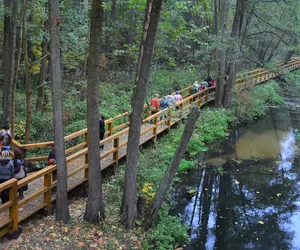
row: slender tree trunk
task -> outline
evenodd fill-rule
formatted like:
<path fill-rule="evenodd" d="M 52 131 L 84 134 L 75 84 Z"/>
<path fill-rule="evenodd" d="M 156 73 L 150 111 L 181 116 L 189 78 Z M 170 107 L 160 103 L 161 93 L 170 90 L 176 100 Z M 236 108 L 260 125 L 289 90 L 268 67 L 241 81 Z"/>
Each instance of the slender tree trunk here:
<path fill-rule="evenodd" d="M 3 119 L 4 125 L 9 126 L 11 121 L 12 105 L 12 94 L 14 78 L 15 67 L 16 51 L 16 34 L 17 26 L 18 4 L 18 0 L 4 0 L 4 6 L 11 14 L 5 14 L 4 21 L 4 45 L 3 47 L 4 51 L 3 55 L 5 59 L 3 62 L 4 77 L 2 106 L 3 112 Z"/>
<path fill-rule="evenodd" d="M 121 222 L 126 228 L 130 229 L 134 228 L 135 222 L 137 215 L 136 179 L 139 154 L 139 148 L 141 125 L 141 119 L 143 111 L 143 106 L 145 101 L 148 84 L 155 44 L 162 4 L 163 0 L 147 0 L 143 34 L 140 49 L 139 59 L 135 82 L 136 86 L 133 102 L 133 110 L 131 115 L 127 151 L 127 156 L 125 178 L 121 211 Z"/>
<path fill-rule="evenodd" d="M 88 88 L 87 117 L 88 139 L 88 158 L 89 166 L 88 181 L 89 185 L 88 190 L 88 201 L 86 207 L 84 218 L 87 221 L 91 223 L 99 223 L 100 219 L 105 219 L 104 210 L 104 205 L 102 193 L 101 170 L 99 139 L 99 94 L 100 72 L 99 63 L 100 65 L 101 51 L 101 46 L 102 26 L 104 15 L 102 4 L 102 0 L 93 0 L 90 30 L 89 59 L 88 57 Z"/>
<path fill-rule="evenodd" d="M 25 137 L 25 144 L 29 143 L 30 135 L 31 113 L 32 113 L 31 108 L 31 99 L 30 84 L 29 73 L 30 67 L 28 54 L 27 37 L 26 17 L 27 13 L 28 5 L 28 0 L 23 0 L 24 14 L 23 16 L 22 14 L 22 23 L 23 29 L 22 42 L 23 46 L 24 64 L 25 73 L 24 78 L 24 83 L 26 95 L 26 116 Z"/>
<path fill-rule="evenodd" d="M 40 111 L 43 110 L 43 109 L 45 105 L 45 90 L 44 85 L 46 73 L 47 63 L 47 56 L 45 56 L 47 52 L 48 48 L 48 42 L 46 37 L 45 36 L 43 43 L 42 51 L 42 55 L 44 56 L 41 62 L 40 74 L 39 81 L 38 95 L 37 98 L 36 109 Z M 45 25 L 44 25 L 45 27 L 47 26 Z"/>
<path fill-rule="evenodd" d="M 22 44 L 23 38 L 22 40 L 23 30 L 23 24 L 22 22 L 24 14 L 25 16 L 26 11 L 24 7 L 24 2 L 22 5 L 22 11 L 21 18 L 20 27 L 17 33 L 17 40 L 16 59 L 15 66 L 14 79 L 12 91 L 12 102 L 11 121 L 11 133 L 14 138 L 15 130 L 16 108 L 15 101 L 16 91 L 19 74 L 19 70 L 21 57 L 22 51 Z"/>
<path fill-rule="evenodd" d="M 130 50 L 133 44 L 133 27 L 134 23 L 135 9 L 133 8 L 132 7 L 131 11 L 130 26 L 128 34 L 128 46 Z M 131 78 L 132 72 L 133 71 L 131 55 L 128 51 L 127 58 L 127 66 L 130 78 Z"/>
<path fill-rule="evenodd" d="M 54 134 L 55 148 L 57 164 L 57 172 L 56 215 L 56 220 L 58 221 L 67 222 L 69 215 L 68 203 L 67 182 L 67 170 L 65 153 L 64 142 L 63 122 L 62 87 L 62 72 L 61 68 L 60 47 L 60 27 L 59 22 L 56 21 L 59 19 L 59 0 L 49 0 L 50 34 L 50 44 L 51 58 L 50 62 L 51 66 L 52 94 L 53 109 L 54 127 Z"/>
<path fill-rule="evenodd" d="M 193 106 L 191 114 L 190 114 L 178 147 L 175 152 L 169 167 L 160 183 L 160 185 L 158 189 L 150 206 L 149 210 L 146 215 L 145 222 L 145 228 L 148 229 L 156 219 L 159 210 L 170 187 L 174 177 L 178 170 L 179 165 L 188 145 L 188 143 L 193 133 L 195 126 L 200 114 L 200 108 Z"/>
<path fill-rule="evenodd" d="M 216 70 L 217 74 L 216 85 L 216 106 L 218 107 L 222 106 L 224 96 L 225 82 L 225 77 L 227 81 L 227 77 L 225 73 L 226 65 L 225 49 L 222 47 L 218 49 L 216 55 Z M 214 11 L 215 31 L 216 35 L 221 39 L 222 35 L 223 35 L 227 28 L 227 24 L 229 5 L 229 0 L 215 0 L 214 5 L 215 10 Z"/>
<path fill-rule="evenodd" d="M 227 73 L 228 71 L 228 81 L 224 97 L 223 106 L 228 107 L 232 106 L 232 98 L 233 88 L 235 83 L 236 73 L 236 65 L 239 55 L 242 38 L 243 35 L 246 27 L 247 19 L 247 14 L 249 2 L 248 1 L 250 0 L 237 0 L 236 7 L 235 16 L 232 28 L 232 32 L 231 37 L 234 38 L 235 44 L 234 42 L 233 47 L 231 51 L 229 59 Z"/>

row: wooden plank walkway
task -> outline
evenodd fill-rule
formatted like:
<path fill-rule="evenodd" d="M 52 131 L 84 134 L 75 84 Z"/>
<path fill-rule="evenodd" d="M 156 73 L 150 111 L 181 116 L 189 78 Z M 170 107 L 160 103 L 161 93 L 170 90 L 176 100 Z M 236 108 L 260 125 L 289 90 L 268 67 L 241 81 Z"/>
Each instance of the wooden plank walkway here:
<path fill-rule="evenodd" d="M 55 193 L 52 193 L 52 189 L 56 186 L 56 182 L 51 179 L 52 173 L 56 170 L 56 166 L 51 166 L 32 174 L 29 174 L 26 178 L 18 182 L 14 179 L 0 185 L 0 191 L 9 188 L 10 194 L 10 201 L 0 206 L 0 238 L 9 231 L 13 231 L 17 228 L 18 224 L 41 209 L 51 207 L 51 201 L 55 201 Z M 210 93 L 207 89 L 201 92 L 191 95 L 186 95 L 183 101 L 179 103 L 179 109 L 177 112 L 173 106 L 170 110 L 166 110 L 158 113 L 147 118 L 141 126 L 141 134 L 140 145 L 152 139 L 156 139 L 156 136 L 181 121 L 182 117 L 188 115 L 190 106 L 195 105 L 202 106 L 214 100 L 215 93 Z M 86 157 L 87 153 L 87 131 L 83 130 L 75 133 L 66 137 L 73 138 L 80 136 L 85 135 L 85 143 L 81 143 L 73 147 L 77 151 L 67 158 L 68 178 L 68 191 L 87 181 L 88 169 L 88 165 Z M 118 160 L 126 156 L 128 133 L 128 125 L 121 125 L 122 130 L 111 135 L 102 141 L 104 145 L 104 150 L 100 152 L 101 162 L 101 169 L 104 169 L 113 164 L 118 162 Z M 276 73 L 271 73 L 261 70 L 261 73 L 253 72 L 258 76 L 251 80 L 247 80 L 240 84 L 240 87 L 245 88 L 251 87 L 259 83 L 263 82 L 276 76 Z M 27 183 L 29 187 L 24 194 L 24 199 L 17 201 L 16 196 L 17 189 Z M 300 67 L 300 60 L 293 60 L 289 65 L 291 70 Z M 39 143 L 38 147 L 51 145 L 50 141 L 45 143 Z M 23 145 L 16 142 L 15 145 L 22 147 Z M 163 116 L 163 112 L 168 116 L 165 119 Z M 198 98 L 193 102 L 194 96 Z M 27 145 L 29 149 L 33 145 Z"/>

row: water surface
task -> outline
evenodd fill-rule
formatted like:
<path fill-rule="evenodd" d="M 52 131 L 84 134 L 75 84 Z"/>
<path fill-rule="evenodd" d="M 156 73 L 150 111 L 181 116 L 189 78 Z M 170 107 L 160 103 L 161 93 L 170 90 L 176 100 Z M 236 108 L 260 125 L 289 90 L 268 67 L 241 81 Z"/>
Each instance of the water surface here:
<path fill-rule="evenodd" d="M 191 243 L 184 249 L 230 249 L 234 250 L 245 249 L 300 249 L 300 197 L 299 193 L 300 173 L 299 147 L 294 136 L 300 127 L 300 114 L 283 109 L 274 108 L 269 111 L 267 116 L 253 124 L 234 129 L 229 137 L 220 142 L 213 145 L 208 151 L 201 154 L 198 159 L 201 167 L 181 177 L 181 182 L 177 183 L 172 198 L 174 205 L 171 211 L 172 215 L 178 215 L 189 228 Z M 198 190 L 193 197 L 186 193 L 191 189 Z M 218 165 L 223 167 L 217 170 Z"/>

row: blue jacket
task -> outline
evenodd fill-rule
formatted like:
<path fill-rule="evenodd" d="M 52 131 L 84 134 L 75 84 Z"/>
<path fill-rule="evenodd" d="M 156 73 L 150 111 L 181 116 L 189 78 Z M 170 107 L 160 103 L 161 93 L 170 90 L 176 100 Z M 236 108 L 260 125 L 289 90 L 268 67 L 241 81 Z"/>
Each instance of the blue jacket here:
<path fill-rule="evenodd" d="M 10 180 L 8 179 L 14 178 L 15 173 L 14 172 L 14 165 L 12 160 L 10 160 L 10 161 L 6 163 L 0 162 L 0 180 L 3 181 Z"/>

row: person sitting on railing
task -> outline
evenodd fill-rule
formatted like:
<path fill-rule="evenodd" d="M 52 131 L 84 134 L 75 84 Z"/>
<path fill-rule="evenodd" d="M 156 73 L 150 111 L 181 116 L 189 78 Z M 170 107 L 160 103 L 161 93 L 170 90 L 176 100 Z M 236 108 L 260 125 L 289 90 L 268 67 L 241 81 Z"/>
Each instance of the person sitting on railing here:
<path fill-rule="evenodd" d="M 26 167 L 25 159 L 24 159 L 22 150 L 18 148 L 15 148 L 14 151 L 14 158 L 15 158 L 13 162 L 14 164 L 14 170 L 15 174 L 14 178 L 15 178 L 19 180 L 25 178 L 27 175 L 25 167 Z M 28 190 L 28 185 L 26 185 L 18 189 L 18 193 L 19 193 L 18 199 L 23 199 L 23 192 L 27 190 Z"/>
<path fill-rule="evenodd" d="M 9 152 L 7 151 L 2 151 L 0 155 L 0 184 L 12 178 L 14 178 L 15 175 L 14 170 L 14 165 L 11 157 Z M 1 196 L 2 204 L 7 203 L 5 202 L 9 201 L 9 191 L 8 189 L 1 192 Z"/>
<path fill-rule="evenodd" d="M 176 91 L 176 95 L 175 93 L 174 97 L 177 104 L 179 102 L 182 101 L 182 97 L 179 91 Z M 176 106 L 176 110 L 179 110 L 179 106 Z"/>
<path fill-rule="evenodd" d="M 175 99 L 171 92 L 170 91 L 169 95 L 166 96 L 166 100 L 167 100 L 169 106 L 171 106 L 175 104 Z"/>
<path fill-rule="evenodd" d="M 10 145 L 12 138 L 12 136 L 8 126 L 5 125 L 3 130 L 0 136 L 1 146 L 1 151 L 10 151 Z"/>
<path fill-rule="evenodd" d="M 105 131 L 105 118 L 103 114 L 100 114 L 99 125 L 99 131 L 100 137 L 100 141 L 104 139 Z M 104 149 L 104 145 L 101 145 L 100 148 L 100 150 L 103 150 Z"/>
<path fill-rule="evenodd" d="M 158 112 L 159 112 L 160 105 L 160 101 L 158 97 L 160 96 L 157 94 L 155 94 L 155 97 L 151 99 L 151 106 L 152 108 L 151 113 L 154 114 Z"/>

